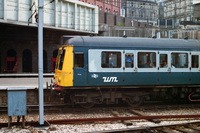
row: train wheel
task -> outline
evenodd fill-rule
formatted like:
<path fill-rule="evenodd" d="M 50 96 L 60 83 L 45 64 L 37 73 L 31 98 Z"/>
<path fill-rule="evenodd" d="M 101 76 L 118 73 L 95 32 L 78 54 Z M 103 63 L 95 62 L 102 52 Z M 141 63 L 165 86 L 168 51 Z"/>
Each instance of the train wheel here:
<path fill-rule="evenodd" d="M 143 97 L 135 96 L 133 97 L 129 96 L 126 100 L 127 103 L 132 107 L 136 107 L 142 104 L 144 100 L 144 98 Z"/>
<path fill-rule="evenodd" d="M 82 106 L 80 107 L 87 109 L 91 108 L 96 104 L 94 103 L 84 103 L 79 105 Z"/>

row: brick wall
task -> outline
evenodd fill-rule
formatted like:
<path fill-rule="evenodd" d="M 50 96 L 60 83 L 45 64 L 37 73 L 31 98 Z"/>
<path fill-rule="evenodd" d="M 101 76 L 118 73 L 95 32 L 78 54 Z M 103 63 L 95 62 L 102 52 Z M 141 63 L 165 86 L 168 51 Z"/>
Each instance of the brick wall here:
<path fill-rule="evenodd" d="M 134 27 L 138 28 L 151 27 L 153 26 L 151 26 L 146 23 L 137 22 L 136 20 L 132 20 L 131 18 L 123 17 L 116 15 L 108 13 L 102 12 L 104 11 L 99 11 L 99 24 L 108 24 L 110 26 L 119 26 L 132 27 L 131 21 L 133 21 L 134 25 Z"/>

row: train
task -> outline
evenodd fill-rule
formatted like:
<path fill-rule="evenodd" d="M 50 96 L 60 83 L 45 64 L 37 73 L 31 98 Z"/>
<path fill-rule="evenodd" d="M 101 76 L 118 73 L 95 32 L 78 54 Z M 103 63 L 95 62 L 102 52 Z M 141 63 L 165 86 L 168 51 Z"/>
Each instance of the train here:
<path fill-rule="evenodd" d="M 62 36 L 61 43 L 61 47 L 59 48 L 58 53 L 55 70 L 54 80 L 51 86 L 52 90 L 59 93 L 64 99 L 65 103 L 70 103 L 73 105 L 79 105 L 86 108 L 92 107 L 96 104 L 113 104 L 126 103 L 133 107 L 136 107 L 145 101 L 162 100 L 167 100 L 188 99 L 191 93 L 199 94 L 200 90 L 200 40 L 180 39 L 174 39 L 146 38 L 124 37 L 113 37 L 91 36 Z"/>

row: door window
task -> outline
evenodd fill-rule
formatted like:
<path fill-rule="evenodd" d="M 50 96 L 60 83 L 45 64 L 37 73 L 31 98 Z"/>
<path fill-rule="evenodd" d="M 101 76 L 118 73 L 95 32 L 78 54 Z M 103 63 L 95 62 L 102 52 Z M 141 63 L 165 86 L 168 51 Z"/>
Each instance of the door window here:
<path fill-rule="evenodd" d="M 167 68 L 168 66 L 168 58 L 167 54 L 160 54 L 160 68 Z"/>
<path fill-rule="evenodd" d="M 199 66 L 199 55 L 192 55 L 192 60 L 191 64 L 192 68 L 198 68 Z"/>
<path fill-rule="evenodd" d="M 75 68 L 83 68 L 84 66 L 84 54 L 82 53 L 75 53 Z"/>
<path fill-rule="evenodd" d="M 125 56 L 125 67 L 128 68 L 133 68 L 134 66 L 134 54 L 132 53 L 126 53 Z"/>

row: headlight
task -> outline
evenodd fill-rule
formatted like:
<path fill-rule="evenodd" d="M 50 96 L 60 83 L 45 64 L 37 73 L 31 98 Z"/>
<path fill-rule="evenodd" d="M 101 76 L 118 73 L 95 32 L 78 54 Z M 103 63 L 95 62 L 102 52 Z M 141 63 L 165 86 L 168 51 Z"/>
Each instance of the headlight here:
<path fill-rule="evenodd" d="M 58 80 L 58 82 L 61 82 L 61 77 L 59 77 Z"/>

